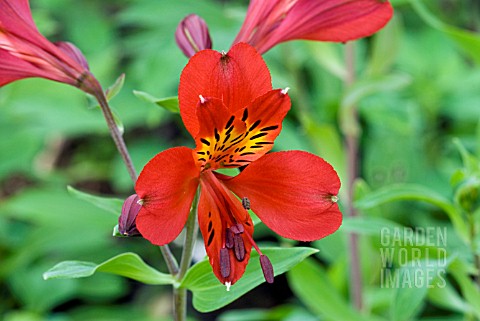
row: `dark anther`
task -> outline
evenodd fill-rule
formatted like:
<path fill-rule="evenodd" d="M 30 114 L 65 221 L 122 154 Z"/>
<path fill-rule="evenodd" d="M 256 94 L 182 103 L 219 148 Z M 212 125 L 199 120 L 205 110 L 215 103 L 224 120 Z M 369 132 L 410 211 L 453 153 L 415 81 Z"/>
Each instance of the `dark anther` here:
<path fill-rule="evenodd" d="M 227 227 L 225 238 L 226 236 L 225 242 L 225 246 L 229 249 L 233 248 L 234 244 L 233 235 L 232 231 L 228 228 Z"/>
<path fill-rule="evenodd" d="M 233 236 L 234 242 L 234 250 L 236 259 L 240 262 L 244 260 L 245 256 L 245 248 L 242 236 L 240 234 L 236 234 Z"/>
<path fill-rule="evenodd" d="M 222 248 L 220 251 L 220 270 L 222 277 L 227 278 L 230 274 L 231 271 L 230 266 L 230 259 L 228 251 L 226 248 Z"/>
<path fill-rule="evenodd" d="M 260 258 L 260 263 L 264 276 L 265 279 L 267 283 L 273 283 L 274 281 L 274 272 L 273 267 L 270 261 L 267 256 L 263 255 L 261 255 Z"/>
<path fill-rule="evenodd" d="M 231 232 L 233 232 L 235 234 L 240 234 L 244 232 L 244 228 L 242 224 L 241 223 L 237 223 L 237 224 L 230 227 Z"/>
<path fill-rule="evenodd" d="M 246 210 L 250 210 L 251 206 L 250 200 L 247 197 L 243 197 L 242 200 L 242 205 Z"/>

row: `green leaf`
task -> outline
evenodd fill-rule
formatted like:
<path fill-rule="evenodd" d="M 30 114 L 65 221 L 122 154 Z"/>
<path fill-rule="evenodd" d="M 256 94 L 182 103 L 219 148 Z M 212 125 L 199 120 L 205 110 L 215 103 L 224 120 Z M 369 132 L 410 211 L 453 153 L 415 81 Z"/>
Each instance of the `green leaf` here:
<path fill-rule="evenodd" d="M 44 280 L 53 279 L 63 279 L 89 277 L 97 272 L 104 272 L 118 275 L 133 279 L 146 284 L 160 285 L 161 284 L 174 284 L 175 280 L 171 275 L 160 272 L 148 265 L 135 253 L 123 253 L 112 258 L 100 264 L 96 264 L 91 262 L 73 261 L 65 261 L 58 264 L 43 274 Z"/>
<path fill-rule="evenodd" d="M 124 201 L 120 199 L 107 197 L 102 197 L 93 195 L 80 191 L 76 189 L 71 186 L 67 186 L 67 189 L 70 194 L 78 199 L 86 201 L 94 205 L 99 208 L 107 211 L 117 216 L 118 217 L 121 213 L 122 207 Z"/>
<path fill-rule="evenodd" d="M 125 75 L 123 72 L 116 80 L 114 84 L 107 89 L 105 93 L 106 95 L 107 101 L 109 101 L 115 97 L 121 90 L 123 87 L 125 80 Z"/>
<path fill-rule="evenodd" d="M 434 287 L 428 291 L 428 297 L 429 301 L 435 305 L 444 309 L 462 313 L 467 313 L 471 311 L 470 307 L 465 301 L 457 292 L 453 287 L 447 279 L 445 287 Z"/>
<path fill-rule="evenodd" d="M 341 228 L 342 231 L 353 232 L 364 235 L 372 235 L 376 236 L 381 234 L 382 229 L 388 229 L 392 231 L 396 228 L 403 228 L 402 225 L 387 219 L 363 216 L 361 217 L 344 217 Z"/>
<path fill-rule="evenodd" d="M 468 303 L 473 313 L 480 319 L 480 295 L 479 286 L 473 282 L 469 275 L 470 273 L 469 269 L 466 263 L 461 260 L 460 258 L 456 258 L 449 266 L 449 272 L 454 278 L 458 284 L 463 295 L 463 296 Z M 477 270 L 476 273 L 480 273 Z"/>
<path fill-rule="evenodd" d="M 464 240 L 468 240 L 468 230 L 459 212 L 451 202 L 435 192 L 421 185 L 409 184 L 397 184 L 383 187 L 375 191 L 355 202 L 355 206 L 360 209 L 366 209 L 375 207 L 389 202 L 403 200 L 412 200 L 423 201 L 437 206 L 446 212 L 456 230 Z"/>
<path fill-rule="evenodd" d="M 311 259 L 307 259 L 298 265 L 287 274 L 290 287 L 297 297 L 314 313 L 318 315 L 328 316 L 327 320 L 358 321 L 366 321 L 367 319 L 352 309 L 347 302 L 341 295 L 339 291 L 331 284 L 325 271 Z M 368 317 L 368 321 L 379 320 L 373 316 Z"/>
<path fill-rule="evenodd" d="M 410 0 L 411 4 L 416 11 L 425 22 L 432 27 L 444 33 L 451 39 L 456 42 L 456 44 L 478 64 L 480 64 L 480 36 L 476 33 L 469 31 L 453 26 L 448 25 L 437 19 L 434 15 L 430 13 L 421 1 L 417 0 Z"/>
<path fill-rule="evenodd" d="M 259 256 L 257 252 L 252 251 L 250 261 L 243 276 L 238 282 L 231 286 L 231 290 L 227 292 L 225 285 L 220 283 L 213 273 L 208 260 L 205 260 L 194 265 L 187 273 L 180 286 L 188 289 L 193 292 L 193 304 L 196 309 L 201 312 L 209 312 L 220 308 L 232 302 L 241 296 L 265 281 L 259 262 Z M 279 275 L 287 271 L 303 260 L 307 257 L 319 251 L 311 248 L 299 247 L 295 248 L 268 248 L 262 249 L 262 253 L 268 256 L 274 268 L 275 275 Z"/>
<path fill-rule="evenodd" d="M 173 97 L 161 98 L 157 98 L 145 92 L 139 91 L 134 90 L 133 92 L 135 96 L 147 102 L 153 103 L 173 113 L 179 113 L 179 106 L 178 97 L 174 96 Z"/>
<path fill-rule="evenodd" d="M 445 286 L 446 270 L 450 260 L 437 260 L 425 259 L 423 260 L 415 260 L 408 264 L 396 270 L 385 269 L 385 272 L 390 271 L 394 275 L 394 279 L 399 282 L 395 285 L 395 291 L 390 310 L 391 321 L 405 321 L 410 320 L 421 311 L 421 308 L 429 288 L 440 287 Z"/>

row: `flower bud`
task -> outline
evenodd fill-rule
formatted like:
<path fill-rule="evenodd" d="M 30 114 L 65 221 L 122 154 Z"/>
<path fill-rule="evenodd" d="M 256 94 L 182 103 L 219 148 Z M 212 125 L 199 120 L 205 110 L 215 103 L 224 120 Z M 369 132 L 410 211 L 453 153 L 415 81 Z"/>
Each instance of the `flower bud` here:
<path fill-rule="evenodd" d="M 119 219 L 118 230 L 122 235 L 127 236 L 136 236 L 141 234 L 136 227 L 136 218 L 141 208 L 138 195 L 134 194 L 126 199 L 122 207 L 122 211 Z"/>
<path fill-rule="evenodd" d="M 180 22 L 175 33 L 175 37 L 177 44 L 184 54 L 189 58 L 193 56 L 197 52 L 204 49 L 212 49 L 212 43 L 207 25 L 205 21 L 197 15 L 191 14 L 186 17 Z"/>

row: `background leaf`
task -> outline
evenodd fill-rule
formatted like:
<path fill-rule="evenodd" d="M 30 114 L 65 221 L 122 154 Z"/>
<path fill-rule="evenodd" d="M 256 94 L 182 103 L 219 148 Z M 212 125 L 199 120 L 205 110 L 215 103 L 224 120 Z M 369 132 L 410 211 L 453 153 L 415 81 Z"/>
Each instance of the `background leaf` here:
<path fill-rule="evenodd" d="M 116 256 L 102 263 L 98 264 L 89 262 L 73 261 L 66 261 L 58 264 L 43 274 L 44 280 L 64 278 L 75 278 L 88 277 L 97 272 L 104 272 L 124 276 L 146 284 L 172 284 L 176 281 L 171 275 L 162 273 L 149 266 L 135 253 L 125 253 Z"/>
<path fill-rule="evenodd" d="M 265 281 L 259 262 L 259 255 L 254 251 L 252 251 L 249 263 L 245 272 L 241 279 L 231 287 L 230 291 L 227 292 L 224 284 L 221 284 L 212 272 L 209 262 L 206 260 L 196 264 L 189 270 L 181 284 L 181 287 L 185 287 L 193 292 L 193 304 L 196 309 L 201 312 L 206 312 L 218 309 L 230 303 Z M 283 273 L 287 271 L 310 255 L 314 254 L 317 250 L 310 248 L 295 247 L 297 248 L 266 248 L 262 249 L 262 253 L 268 256 L 273 265 L 275 276 Z"/>

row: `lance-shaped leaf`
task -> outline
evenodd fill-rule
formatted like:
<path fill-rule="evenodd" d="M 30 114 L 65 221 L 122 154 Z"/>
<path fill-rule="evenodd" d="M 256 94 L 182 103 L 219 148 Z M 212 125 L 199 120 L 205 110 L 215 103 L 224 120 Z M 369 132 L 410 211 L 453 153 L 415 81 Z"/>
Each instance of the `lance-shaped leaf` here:
<path fill-rule="evenodd" d="M 147 264 L 135 253 L 123 253 L 99 264 L 81 261 L 65 261 L 58 264 L 43 274 L 44 280 L 53 279 L 62 279 L 87 277 L 91 276 L 97 272 L 103 272 L 122 276 L 147 284 L 157 285 L 166 284 L 174 284 L 175 280 L 171 275 L 160 272 Z"/>
<path fill-rule="evenodd" d="M 109 212 L 117 216 L 119 216 L 122 210 L 123 200 L 115 198 L 103 197 L 90 194 L 80 191 L 76 189 L 71 186 L 68 186 L 67 189 L 70 194 L 76 198 L 90 203 L 94 205 L 99 208 Z"/>
<path fill-rule="evenodd" d="M 207 260 L 198 263 L 190 269 L 182 282 L 180 286 L 185 287 L 193 292 L 193 304 L 196 309 L 201 312 L 209 312 L 220 308 L 232 302 L 265 281 L 259 262 L 259 257 L 258 253 L 253 251 L 251 254 L 250 263 L 241 279 L 236 282 L 227 293 L 225 285 L 219 283 L 212 271 L 211 267 Z M 309 256 L 318 251 L 316 249 L 301 247 L 295 248 L 268 248 L 262 249 L 262 253 L 270 258 L 276 276 L 289 270 Z"/>

